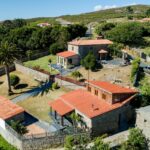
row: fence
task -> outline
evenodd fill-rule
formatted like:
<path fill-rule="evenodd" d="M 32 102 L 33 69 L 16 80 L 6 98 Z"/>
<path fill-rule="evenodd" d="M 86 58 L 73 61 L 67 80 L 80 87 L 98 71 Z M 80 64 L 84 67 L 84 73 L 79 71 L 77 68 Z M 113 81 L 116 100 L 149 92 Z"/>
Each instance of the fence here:
<path fill-rule="evenodd" d="M 62 85 L 68 87 L 72 89 L 76 89 L 83 88 L 85 87 L 85 83 L 84 82 L 80 82 L 76 80 L 66 77 L 60 75 L 56 75 L 55 77 L 55 81 L 58 82 L 59 85 Z"/>

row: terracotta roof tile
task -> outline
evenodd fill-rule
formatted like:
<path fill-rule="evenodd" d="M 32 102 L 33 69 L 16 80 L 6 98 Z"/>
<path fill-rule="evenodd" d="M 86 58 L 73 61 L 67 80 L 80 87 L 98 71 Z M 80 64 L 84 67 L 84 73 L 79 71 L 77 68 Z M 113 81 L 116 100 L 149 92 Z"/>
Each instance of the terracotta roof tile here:
<path fill-rule="evenodd" d="M 137 91 L 133 89 L 129 88 L 127 88 L 120 86 L 116 84 L 113 84 L 109 82 L 95 81 L 89 81 L 89 85 L 90 84 L 94 85 L 102 89 L 111 93 L 137 93 Z"/>
<path fill-rule="evenodd" d="M 105 39 L 94 39 L 92 40 L 74 40 L 70 42 L 68 42 L 68 44 L 75 45 L 102 45 L 113 44 L 113 42 L 109 40 Z"/>
<path fill-rule="evenodd" d="M 63 52 L 57 53 L 57 56 L 60 56 L 65 58 L 70 57 L 77 55 L 77 54 L 71 51 L 65 51 Z"/>
<path fill-rule="evenodd" d="M 68 93 L 60 97 L 61 98 L 53 102 L 50 106 L 55 110 L 61 115 L 62 114 L 64 115 L 71 111 L 75 110 L 76 109 L 85 115 L 89 118 L 92 118 L 110 111 L 118 108 L 122 106 L 133 98 L 129 99 L 128 99 L 122 102 L 119 102 L 115 104 L 110 104 L 104 101 L 105 100 L 98 99 L 98 97 L 93 95 L 89 92 L 82 89 L 78 89 Z M 58 104 L 61 103 L 63 102 L 63 104 L 61 105 Z M 64 113 L 59 113 L 62 112 Z"/>
<path fill-rule="evenodd" d="M 57 111 L 58 114 L 62 116 L 72 111 L 73 110 L 74 110 L 71 106 L 67 105 L 63 100 L 59 99 L 58 99 L 54 101 L 49 103 L 50 106 L 56 111 Z"/>
<path fill-rule="evenodd" d="M 0 118 L 4 120 L 6 120 L 12 117 L 24 112 L 25 110 L 21 107 L 13 103 L 9 100 L 1 96 L 0 97 Z"/>

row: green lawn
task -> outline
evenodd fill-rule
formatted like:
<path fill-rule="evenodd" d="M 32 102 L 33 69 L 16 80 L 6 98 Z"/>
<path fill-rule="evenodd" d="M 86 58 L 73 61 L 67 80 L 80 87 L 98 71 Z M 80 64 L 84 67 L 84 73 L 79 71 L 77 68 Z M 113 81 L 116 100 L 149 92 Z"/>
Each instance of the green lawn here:
<path fill-rule="evenodd" d="M 3 139 L 1 135 L 0 136 L 0 150 L 18 150 L 15 148 Z"/>
<path fill-rule="evenodd" d="M 52 74 L 57 74 L 58 72 L 59 71 L 52 69 L 52 71 L 48 65 L 50 63 L 48 61 L 51 57 L 52 63 L 56 63 L 56 56 L 54 55 L 50 55 L 48 56 L 42 57 L 38 59 L 30 61 L 24 62 L 24 65 L 28 67 L 31 67 L 40 66 L 40 68 L 45 70 L 51 73 Z"/>

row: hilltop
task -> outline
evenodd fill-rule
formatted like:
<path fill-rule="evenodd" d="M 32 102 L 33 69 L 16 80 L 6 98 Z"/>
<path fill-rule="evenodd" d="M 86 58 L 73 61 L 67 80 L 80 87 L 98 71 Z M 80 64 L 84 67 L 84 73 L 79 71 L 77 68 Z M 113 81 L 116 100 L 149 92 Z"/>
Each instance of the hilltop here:
<path fill-rule="evenodd" d="M 92 12 L 86 13 L 75 15 L 68 15 L 56 17 L 45 17 L 37 18 L 27 19 L 28 22 L 34 24 L 36 24 L 42 22 L 47 22 L 53 24 L 53 23 L 57 23 L 56 19 L 59 18 L 61 18 L 67 21 L 77 23 L 84 23 L 86 24 L 92 22 L 100 22 L 112 19 L 121 18 L 125 18 L 127 15 L 126 8 L 129 6 L 124 6 L 126 7 L 120 7 L 111 9 L 103 10 Z M 133 16 L 137 18 L 144 18 L 144 17 L 146 10 L 150 8 L 150 5 L 134 5 L 130 7 L 132 7 L 134 12 L 132 15 Z"/>

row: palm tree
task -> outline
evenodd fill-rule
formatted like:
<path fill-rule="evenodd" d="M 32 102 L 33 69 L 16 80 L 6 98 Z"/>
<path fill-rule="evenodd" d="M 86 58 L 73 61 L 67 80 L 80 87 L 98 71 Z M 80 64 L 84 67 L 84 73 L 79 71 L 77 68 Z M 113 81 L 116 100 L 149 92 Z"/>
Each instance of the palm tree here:
<path fill-rule="evenodd" d="M 71 76 L 75 78 L 76 78 L 76 80 L 79 78 L 83 77 L 83 76 L 79 71 L 75 71 L 71 73 Z"/>
<path fill-rule="evenodd" d="M 15 60 L 17 59 L 19 55 L 18 52 L 16 45 L 11 43 L 8 43 L 8 41 L 4 41 L 0 43 L 0 64 L 4 66 L 5 67 L 5 71 L 7 76 L 8 86 L 8 94 L 10 94 L 12 92 L 11 87 L 10 80 L 9 69 L 9 65 L 11 65 L 14 61 Z"/>

